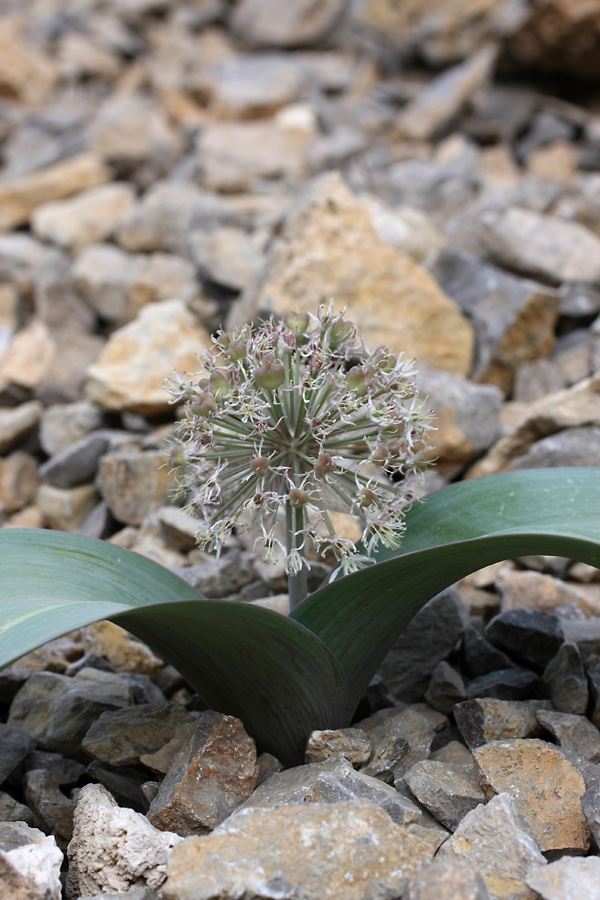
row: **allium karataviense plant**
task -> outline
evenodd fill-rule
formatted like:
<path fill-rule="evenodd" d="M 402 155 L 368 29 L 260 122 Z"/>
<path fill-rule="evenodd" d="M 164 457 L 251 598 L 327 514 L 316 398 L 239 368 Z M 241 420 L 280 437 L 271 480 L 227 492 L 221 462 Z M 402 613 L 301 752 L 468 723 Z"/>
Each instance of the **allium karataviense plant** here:
<path fill-rule="evenodd" d="M 372 554 L 379 544 L 396 551 L 400 545 L 405 513 L 413 498 L 415 476 L 425 468 L 422 449 L 431 417 L 416 396 L 414 365 L 381 346 L 370 352 L 357 337 L 355 326 L 329 305 L 322 305 L 317 316 L 295 312 L 279 322 L 273 318 L 253 332 L 248 326 L 217 334 L 211 348 L 198 355 L 203 370 L 194 377 L 178 374 L 166 383 L 174 402 L 186 404 L 172 458 L 187 508 L 203 519 L 196 536 L 201 546 L 219 550 L 237 526 L 255 533 L 254 549 L 267 560 L 278 547 L 284 552 L 292 609 L 307 596 L 307 548 L 312 547 L 318 555 L 332 554 L 338 565 L 333 575 L 348 574 L 374 561 Z M 349 512 L 362 526 L 362 548 L 336 533 L 330 511 Z M 277 538 L 278 515 L 285 510 L 285 545 Z"/>

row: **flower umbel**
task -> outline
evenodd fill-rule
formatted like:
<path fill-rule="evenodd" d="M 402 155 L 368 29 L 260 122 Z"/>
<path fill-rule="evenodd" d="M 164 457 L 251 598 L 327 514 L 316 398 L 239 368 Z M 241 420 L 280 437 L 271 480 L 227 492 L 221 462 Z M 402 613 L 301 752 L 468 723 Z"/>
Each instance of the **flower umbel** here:
<path fill-rule="evenodd" d="M 296 312 L 283 321 L 272 319 L 253 332 L 248 326 L 214 336 L 212 348 L 199 356 L 205 370 L 190 379 L 180 375 L 166 383 L 175 403 L 184 403 L 185 414 L 178 426 L 172 457 L 180 492 L 190 509 L 204 521 L 196 536 L 201 545 L 219 550 L 236 525 L 259 533 L 255 543 L 268 557 L 281 544 L 274 535 L 279 510 L 285 509 L 287 537 L 285 551 L 292 607 L 306 596 L 306 548 L 310 542 L 318 554 L 332 553 L 345 574 L 373 561 L 369 555 L 380 542 L 390 548 L 399 548 L 405 510 L 413 498 L 414 477 L 426 467 L 422 450 L 431 417 L 416 396 L 413 364 L 381 347 L 370 352 L 356 337 L 356 329 L 329 305 L 320 306 L 318 316 Z M 333 510 L 347 512 L 362 524 L 362 552 L 352 541 L 337 536 L 330 514 Z"/>

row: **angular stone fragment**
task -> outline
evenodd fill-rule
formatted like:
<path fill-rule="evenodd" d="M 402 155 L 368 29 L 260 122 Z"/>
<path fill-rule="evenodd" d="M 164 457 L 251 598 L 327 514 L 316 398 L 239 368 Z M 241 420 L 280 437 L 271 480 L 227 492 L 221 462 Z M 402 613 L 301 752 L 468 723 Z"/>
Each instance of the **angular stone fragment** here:
<path fill-rule="evenodd" d="M 489 45 L 474 53 L 468 60 L 448 69 L 430 81 L 399 115 L 396 126 L 401 136 L 416 140 L 430 140 L 441 130 L 445 128 L 460 111 L 475 91 L 481 89 L 490 76 L 497 54 L 496 49 Z"/>
<path fill-rule="evenodd" d="M 470 626 L 464 630 L 461 648 L 464 667 L 471 678 L 475 678 L 496 671 L 516 666 L 508 655 L 504 653 L 486 640 L 477 628 Z"/>
<path fill-rule="evenodd" d="M 102 714 L 92 725 L 82 741 L 82 746 L 86 753 L 104 763 L 114 766 L 138 765 L 141 756 L 155 753 L 173 739 L 178 730 L 190 725 L 195 725 L 195 719 L 183 709 L 172 704 L 157 705 L 149 704 L 142 704 L 118 710 L 110 710 Z"/>
<path fill-rule="evenodd" d="M 435 728 L 429 719 L 415 710 L 409 708 L 385 715 L 378 714 L 357 724 L 367 732 L 373 748 L 372 759 L 361 770 L 366 774 L 379 777 L 390 782 L 406 773 L 415 763 L 428 757 L 435 732 Z"/>
<path fill-rule="evenodd" d="M 300 196 L 288 214 L 279 237 L 270 249 L 262 277 L 249 288 L 232 314 L 229 324 L 253 318 L 259 309 L 269 306 L 274 313 L 282 314 L 296 307 L 313 311 L 324 298 L 335 297 L 336 308 L 346 308 L 369 348 L 386 343 L 395 354 L 402 351 L 416 358 L 420 365 L 466 376 L 470 368 L 473 344 L 472 329 L 453 303 L 443 294 L 429 275 L 401 252 L 383 243 L 377 236 L 368 214 L 336 173 L 327 173 L 314 180 Z"/>
<path fill-rule="evenodd" d="M 238 719 L 208 710 L 202 714 L 193 733 L 176 755 L 149 810 L 148 819 L 158 828 L 172 830 L 181 835 L 205 834 L 213 829 L 231 814 L 235 808 L 250 796 L 255 787 L 257 775 L 256 748 L 253 740 L 249 737 Z"/>
<path fill-rule="evenodd" d="M 46 835 L 36 828 L 32 828 L 23 822 L 0 823 L 0 888 L 6 900 L 61 900 L 60 872 L 63 859 L 63 854 L 57 846 L 54 837 Z"/>
<path fill-rule="evenodd" d="M 173 851 L 170 859 L 168 880 L 163 887 L 164 900 L 215 900 L 219 897 L 259 896 L 267 900 L 335 900 L 343 896 L 347 900 L 384 900 L 401 894 L 408 877 L 415 875 L 432 856 L 433 850 L 429 845 L 392 822 L 383 810 L 355 802 L 325 805 L 289 806 L 276 809 L 246 809 L 238 813 L 209 836 L 189 838 Z"/>
<path fill-rule="evenodd" d="M 41 484 L 37 492 L 36 501 L 46 526 L 58 530 L 70 532 L 77 531 L 96 506 L 100 498 L 98 491 L 95 484 L 84 484 L 69 488 L 61 488 L 48 484 Z"/>
<path fill-rule="evenodd" d="M 110 95 L 98 109 L 89 129 L 89 139 L 92 150 L 109 160 L 118 162 L 128 167 L 146 161 L 151 174 L 158 175 L 175 162 L 183 147 L 182 137 L 170 124 L 159 104 L 154 103 L 150 97 L 139 93 L 119 92 Z"/>
<path fill-rule="evenodd" d="M 212 281 L 235 290 L 244 290 L 258 273 L 263 262 L 262 246 L 256 237 L 238 228 L 226 227 L 209 231 L 197 231 L 192 234 L 190 240 L 191 252 L 194 260 Z"/>
<path fill-rule="evenodd" d="M 103 456 L 100 462 L 97 482 L 101 494 L 113 515 L 118 521 L 131 525 L 140 525 L 146 515 L 166 501 L 172 482 L 168 468 L 163 465 L 164 457 L 158 452 L 124 448 Z"/>
<path fill-rule="evenodd" d="M 517 367 L 528 361 L 547 358 L 554 343 L 554 329 L 558 312 L 558 297 L 553 290 L 535 282 L 517 278 L 470 255 L 447 249 L 442 251 L 435 264 L 433 272 L 445 293 L 454 300 L 473 323 L 477 337 L 473 376 L 478 380 L 496 384 L 506 392 L 510 390 Z"/>
<path fill-rule="evenodd" d="M 255 571 L 256 555 L 250 552 L 234 549 L 221 556 L 218 560 L 211 557 L 203 564 L 187 566 L 177 571 L 178 575 L 186 581 L 196 590 L 208 597 L 213 598 L 224 597 L 236 592 L 255 578 Z M 199 527 L 196 519 L 194 531 Z"/>
<path fill-rule="evenodd" d="M 2 784 L 25 757 L 34 749 L 35 742 L 29 733 L 14 725 L 6 723 L 0 723 L 0 784 Z"/>
<path fill-rule="evenodd" d="M 305 755 L 305 763 L 319 762 L 335 755 L 339 755 L 345 758 L 356 768 L 368 763 L 372 752 L 371 743 L 365 732 L 358 728 L 349 728 L 336 730 L 313 731 L 308 740 Z"/>
<path fill-rule="evenodd" d="M 25 403 L 13 408 L 0 409 L 0 453 L 5 453 L 26 436 L 39 422 L 43 404 L 36 400 Z"/>
<path fill-rule="evenodd" d="M 410 880 L 403 900 L 490 900 L 490 896 L 482 874 L 477 868 L 466 860 L 457 859 L 437 860 L 423 869 L 421 873 Z"/>
<path fill-rule="evenodd" d="M 565 639 L 558 616 L 538 612 L 534 610 L 516 609 L 496 616 L 486 627 L 485 635 L 488 640 L 523 665 L 541 672 L 558 651 Z"/>
<path fill-rule="evenodd" d="M 526 880 L 527 885 L 538 893 L 543 900 L 567 900 L 567 898 L 594 898 L 600 895 L 600 859 L 593 857 L 584 858 L 564 857 L 562 859 L 552 862 L 546 867 L 531 874 Z"/>
<path fill-rule="evenodd" d="M 470 470 L 470 474 L 480 475 L 509 470 L 517 459 L 526 453 L 534 443 L 542 438 L 567 428 L 585 425 L 600 425 L 600 372 L 571 387 L 541 399 L 532 404 L 528 404 L 520 416 L 506 428 L 505 433 L 491 449 L 487 455 Z"/>
<path fill-rule="evenodd" d="M 536 717 L 539 709 L 547 709 L 552 705 L 547 701 L 540 700 L 517 701 L 506 701 L 493 698 L 480 698 L 465 701 L 454 708 L 454 715 L 459 729 L 469 748 L 473 749 L 494 740 L 506 738 L 527 738 L 541 736 L 543 731 Z"/>
<path fill-rule="evenodd" d="M 20 399 L 27 399 L 30 394 L 42 384 L 55 360 L 56 354 L 56 344 L 47 326 L 40 319 L 34 319 L 27 326 L 16 333 L 9 346 L 0 359 L 0 392 L 13 393 Z"/>
<path fill-rule="evenodd" d="M 513 207 L 500 211 L 488 211 L 482 216 L 483 236 L 488 256 L 501 265 L 548 281 L 552 284 L 575 280 L 595 283 L 600 281 L 600 239 L 591 231 L 580 224 L 546 216 L 524 208 Z"/>
<path fill-rule="evenodd" d="M 68 197 L 90 187 L 105 183 L 110 180 L 110 171 L 97 155 L 84 153 L 56 163 L 49 167 L 18 178 L 7 180 L 0 187 L 0 232 L 9 230 L 27 222 L 34 210 L 43 204 Z"/>
<path fill-rule="evenodd" d="M 463 817 L 470 811 L 480 804 L 485 803 L 486 798 L 477 778 L 467 773 L 462 773 L 439 761 L 423 760 L 411 768 L 404 776 L 404 780 L 412 792 L 437 820 L 451 831 L 455 831 Z"/>
<path fill-rule="evenodd" d="M 86 627 L 83 631 L 82 636 L 83 644 L 87 652 L 93 653 L 107 660 L 118 672 L 133 673 L 150 676 L 154 675 L 163 663 L 147 646 L 115 623 L 106 620 L 102 620 Z"/>
<path fill-rule="evenodd" d="M 36 817 L 30 808 L 15 800 L 10 794 L 0 791 L 0 822 L 6 823 L 9 822 L 24 822 L 28 825 L 32 826 L 36 826 Z"/>
<path fill-rule="evenodd" d="M 456 704 L 466 699 L 465 687 L 463 680 L 459 673 L 445 661 L 441 661 L 435 669 L 424 697 L 425 701 L 432 707 L 446 714 L 450 714 Z"/>
<path fill-rule="evenodd" d="M 535 900 L 534 894 L 527 886 L 525 880 L 531 873 L 546 865 L 546 861 L 534 839 L 523 827 L 513 801 L 507 793 L 502 793 L 483 805 L 468 813 L 454 833 L 439 850 L 437 860 L 465 859 L 476 867 L 482 874 L 492 900 Z"/>
<path fill-rule="evenodd" d="M 38 473 L 36 460 L 30 455 L 19 450 L 4 459 L 0 459 L 0 504 L 6 512 L 10 513 L 21 509 L 29 503 L 33 501 L 36 495 L 38 484 Z"/>
<path fill-rule="evenodd" d="M 34 44 L 25 37 L 24 20 L 20 17 L 5 16 L 0 29 L 0 95 L 14 102 L 28 106 L 40 107 L 49 101 L 57 79 L 58 73 L 55 61 L 44 52 L 39 45 Z"/>
<path fill-rule="evenodd" d="M 345 773 L 321 773 L 314 783 L 312 794 L 310 798 L 313 803 L 337 803 L 357 800 L 383 809 L 397 825 L 405 825 L 422 820 L 422 812 L 420 808 L 393 788 L 380 780 L 357 772 L 349 771 Z"/>
<path fill-rule="evenodd" d="M 448 656 L 461 637 L 467 616 L 467 608 L 456 588 L 450 588 L 429 601 L 415 616 L 397 639 L 392 649 L 381 665 L 379 672 L 386 683 L 391 694 L 404 701 L 417 702 L 422 699 L 436 665 Z"/>
<path fill-rule="evenodd" d="M 542 851 L 567 851 L 573 853 L 585 853 L 589 847 L 589 830 L 581 808 L 581 797 L 586 790 L 583 778 L 561 752 L 552 745 L 538 739 L 517 739 L 513 740 L 494 741 L 474 750 L 474 757 L 480 769 L 482 785 L 488 797 L 506 792 L 512 797 L 516 810 Z"/>
<path fill-rule="evenodd" d="M 86 389 L 87 399 L 106 409 L 152 414 L 166 411 L 169 407 L 168 396 L 163 388 L 164 379 L 172 369 L 189 373 L 198 372 L 197 352 L 210 344 L 210 337 L 182 300 L 168 300 L 143 307 L 135 320 L 112 334 L 97 362 L 89 368 Z"/>
<path fill-rule="evenodd" d="M 132 208 L 135 198 L 133 186 L 126 184 L 112 183 L 83 191 L 72 198 L 42 205 L 35 210 L 32 219 L 32 229 L 41 238 L 52 242 L 75 252 L 84 245 L 98 242 L 107 238 Z"/>
<path fill-rule="evenodd" d="M 17 726 L 34 738 L 41 748 L 70 756 L 80 756 L 82 739 L 95 719 L 104 711 L 127 706 L 132 703 L 132 690 L 129 684 L 119 676 L 89 668 L 84 669 L 72 678 L 50 672 L 38 672 L 33 674 L 15 696 L 10 708 L 9 723 Z"/>
<path fill-rule="evenodd" d="M 543 685 L 541 678 L 534 673 L 526 669 L 516 668 L 511 668 L 491 672 L 467 683 L 466 688 L 467 698 L 493 698 L 508 701 L 519 701 L 541 696 Z"/>
<path fill-rule="evenodd" d="M 43 411 L 40 430 L 40 439 L 44 452 L 50 457 L 55 456 L 91 432 L 99 429 L 102 423 L 102 413 L 98 407 L 85 401 L 79 401 L 72 403 L 54 405 Z"/>
<path fill-rule="evenodd" d="M 79 795 L 74 818 L 74 833 L 68 849 L 69 869 L 66 890 L 66 900 L 78 900 L 80 896 L 122 891 L 141 885 L 157 888 L 165 881 L 169 851 L 182 840 L 178 835 L 153 828 L 145 818 L 132 810 L 120 808 L 106 789 L 100 785 L 89 784 L 83 787 Z"/>
<path fill-rule="evenodd" d="M 66 844 L 71 838 L 73 831 L 73 816 L 76 802 L 69 798 L 61 791 L 57 781 L 50 773 L 41 769 L 34 769 L 27 772 L 24 780 L 25 798 L 29 807 L 35 814 L 40 825 L 46 834 L 55 835 L 61 847 L 65 850 Z"/>
<path fill-rule="evenodd" d="M 583 715 L 576 715 L 559 712 L 552 710 L 538 710 L 536 714 L 539 722 L 545 728 L 556 738 L 561 749 L 571 750 L 595 763 L 600 762 L 600 731 Z"/>
<path fill-rule="evenodd" d="M 581 799 L 582 809 L 593 838 L 597 847 L 600 847 L 600 774 L 593 784 L 586 784 L 586 790 Z M 595 767 L 597 768 L 600 773 L 600 767 Z"/>
<path fill-rule="evenodd" d="M 316 782 L 323 776 L 332 777 L 339 781 L 354 774 L 353 766 L 343 757 L 331 757 L 327 760 L 317 763 L 311 763 L 287 769 L 273 774 L 262 784 L 254 790 L 250 797 L 246 800 L 241 808 L 267 807 L 283 805 L 293 805 L 313 802 Z"/>
<path fill-rule="evenodd" d="M 267 0 L 242 0 L 234 9 L 231 25 L 233 32 L 239 35 L 244 42 L 256 47 L 272 47 L 289 49 L 312 44 L 324 38 L 341 14 L 344 8 L 343 0 L 324 0 L 316 6 L 308 0 L 297 0 L 294 4 L 278 10 L 279 14 L 274 17 L 272 4 Z"/>
<path fill-rule="evenodd" d="M 45 481 L 59 488 L 68 488 L 94 481 L 100 459 L 106 452 L 111 444 L 111 434 L 106 431 L 96 431 L 87 435 L 47 461 L 39 467 L 40 476 Z"/>

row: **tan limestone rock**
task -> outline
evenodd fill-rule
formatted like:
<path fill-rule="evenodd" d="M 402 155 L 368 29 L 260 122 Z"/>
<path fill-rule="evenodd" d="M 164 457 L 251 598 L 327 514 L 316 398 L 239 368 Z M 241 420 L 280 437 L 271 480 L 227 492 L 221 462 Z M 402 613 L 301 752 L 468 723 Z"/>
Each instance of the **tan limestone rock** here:
<path fill-rule="evenodd" d="M 126 447 L 103 456 L 100 462 L 97 481 L 100 492 L 117 520 L 130 525 L 140 525 L 147 514 L 166 502 L 169 490 L 173 485 L 164 456 L 156 451 L 143 451 Z"/>
<path fill-rule="evenodd" d="M 33 320 L 30 324 L 16 334 L 8 348 L 0 360 L 0 391 L 10 388 L 24 389 L 28 391 L 34 390 L 40 386 L 44 380 L 55 360 L 56 354 L 56 345 L 49 330 L 45 324 L 39 320 Z"/>
<path fill-rule="evenodd" d="M 99 157 L 91 153 L 83 153 L 59 162 L 49 167 L 24 176 L 5 181 L 0 187 L 0 232 L 9 230 L 27 222 L 35 209 L 44 204 L 71 196 L 91 187 L 105 183 L 110 180 L 111 174 L 109 169 Z"/>
<path fill-rule="evenodd" d="M 0 453 L 5 453 L 26 436 L 39 423 L 42 411 L 42 405 L 39 401 L 35 400 L 20 405 L 16 407 L 0 409 Z"/>
<path fill-rule="evenodd" d="M 203 348 L 211 345 L 210 335 L 182 300 L 169 300 L 145 306 L 133 321 L 111 335 L 101 356 L 88 370 L 88 378 L 85 390 L 87 399 L 106 409 L 121 410 L 150 414 L 166 411 L 169 407 L 169 397 L 163 389 L 164 379 L 171 374 L 173 369 L 190 374 L 196 373 L 200 369 L 196 354 Z"/>
<path fill-rule="evenodd" d="M 579 898 L 588 898 L 588 900 L 600 896 L 600 859 L 596 857 L 581 858 L 569 857 L 565 857 L 549 864 L 546 868 L 537 870 L 527 878 L 527 884 L 544 900 L 569 900 Z"/>
<path fill-rule="evenodd" d="M 99 501 L 100 497 L 95 484 L 85 484 L 70 488 L 59 488 L 49 484 L 41 484 L 37 493 L 37 505 L 42 515 L 45 526 L 57 530 L 69 532 L 76 532 Z"/>
<path fill-rule="evenodd" d="M 163 888 L 164 900 L 215 900 L 219 897 L 283 896 L 296 900 L 364 900 L 379 900 L 400 896 L 408 878 L 417 874 L 435 850 L 424 841 L 412 835 L 405 827 L 396 825 L 382 809 L 353 802 L 324 805 L 290 806 L 273 809 L 252 808 L 236 814 L 208 836 L 189 838 L 176 848 L 170 858 L 169 876 Z"/>
<path fill-rule="evenodd" d="M 507 567 L 500 570 L 495 584 L 501 594 L 501 613 L 516 609 L 527 609 L 550 613 L 563 606 L 571 607 L 578 610 L 589 618 L 600 615 L 600 585 L 585 585 L 568 583 L 553 576 L 531 571 L 520 571 Z"/>
<path fill-rule="evenodd" d="M 0 24 L 0 96 L 30 106 L 40 106 L 49 100 L 57 78 L 57 69 L 51 58 L 26 39 L 24 33 L 23 22 L 17 19 L 7 18 Z"/>
<path fill-rule="evenodd" d="M 91 652 L 108 660 L 117 671 L 139 673 L 149 675 L 155 674 L 162 662 L 147 646 L 116 624 L 103 619 L 83 629 L 83 641 L 86 651 Z"/>
<path fill-rule="evenodd" d="M 567 428 L 589 425 L 600 425 L 600 373 L 590 378 L 583 380 L 572 387 L 544 397 L 535 403 L 524 405 L 511 422 L 507 423 L 504 434 L 491 449 L 470 471 L 470 477 L 510 470 L 512 461 L 527 452 L 536 441 Z"/>
<path fill-rule="evenodd" d="M 329 173 L 314 180 L 294 205 L 284 224 L 280 238 L 273 244 L 261 277 L 245 293 L 230 322 L 251 319 L 261 307 L 279 313 L 297 309 L 316 312 L 319 305 L 333 297 L 336 309 L 347 308 L 348 318 L 354 322 L 370 349 L 385 343 L 394 353 L 404 352 L 422 365 L 464 375 L 469 372 L 473 353 L 473 330 L 457 308 L 442 292 L 429 274 L 400 251 L 387 245 L 377 237 L 369 214 L 355 198 L 338 173 Z"/>
<path fill-rule="evenodd" d="M 535 894 L 527 885 L 525 879 L 530 875 L 546 865 L 546 861 L 532 836 L 524 829 L 514 802 L 507 793 L 502 793 L 484 805 L 480 805 L 466 815 L 455 832 L 439 850 L 436 860 L 450 861 L 459 859 L 468 861 L 481 872 L 492 900 L 536 900 Z"/>
<path fill-rule="evenodd" d="M 88 189 L 71 198 L 44 204 L 36 209 L 32 218 L 32 230 L 41 238 L 73 251 L 77 250 L 85 245 L 101 241 L 108 237 L 131 210 L 134 204 L 135 192 L 132 186 L 128 184 L 113 183 Z"/>
<path fill-rule="evenodd" d="M 479 768 L 482 785 L 487 796 L 506 793 L 511 796 L 518 814 L 542 851 L 566 851 L 585 854 L 589 848 L 590 838 L 589 829 L 581 807 L 581 797 L 585 791 L 585 784 L 582 776 L 557 748 L 540 739 L 517 739 L 511 740 L 493 741 L 472 751 Z"/>
<path fill-rule="evenodd" d="M 10 513 L 18 511 L 35 499 L 38 485 L 37 462 L 31 455 L 21 451 L 17 451 L 7 457 L 0 460 L 0 505 L 5 511 Z"/>

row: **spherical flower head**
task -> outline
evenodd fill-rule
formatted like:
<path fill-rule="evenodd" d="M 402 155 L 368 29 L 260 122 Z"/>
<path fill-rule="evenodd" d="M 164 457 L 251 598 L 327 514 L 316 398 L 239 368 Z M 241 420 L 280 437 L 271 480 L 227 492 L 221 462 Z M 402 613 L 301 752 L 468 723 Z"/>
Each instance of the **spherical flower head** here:
<path fill-rule="evenodd" d="M 370 555 L 379 543 L 399 547 L 404 513 L 413 498 L 412 485 L 426 463 L 423 453 L 430 427 L 430 415 L 416 396 L 414 365 L 381 346 L 370 352 L 356 336 L 356 328 L 329 304 L 321 306 L 317 316 L 297 312 L 280 321 L 272 318 L 252 332 L 248 326 L 215 335 L 212 347 L 199 356 L 203 370 L 190 378 L 180 375 L 166 381 L 174 402 L 184 403 L 184 416 L 178 427 L 171 457 L 187 507 L 204 521 L 197 535 L 203 545 L 219 550 L 236 526 L 257 532 L 256 543 L 268 557 L 280 543 L 274 533 L 279 514 L 285 510 L 287 541 L 284 549 L 288 574 L 295 575 L 305 564 L 305 550 L 310 543 L 319 554 L 332 553 L 345 573 L 373 561 Z M 329 512 L 342 510 L 354 516 L 362 525 L 362 548 L 336 534 Z"/>

